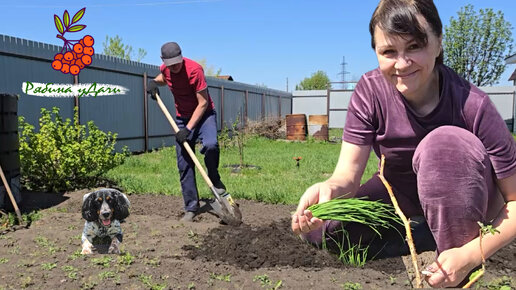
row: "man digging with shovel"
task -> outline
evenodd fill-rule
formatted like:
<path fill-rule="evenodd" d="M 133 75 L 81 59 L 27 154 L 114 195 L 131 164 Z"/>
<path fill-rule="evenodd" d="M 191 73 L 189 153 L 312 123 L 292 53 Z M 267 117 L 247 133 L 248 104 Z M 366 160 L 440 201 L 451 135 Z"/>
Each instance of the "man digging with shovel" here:
<path fill-rule="evenodd" d="M 200 152 L 205 155 L 204 160 L 208 172 L 208 176 L 212 183 L 215 196 L 224 196 L 226 189 L 220 178 L 218 170 L 220 153 L 217 138 L 217 120 L 213 102 L 209 94 L 202 66 L 192 60 L 182 57 L 181 50 L 178 44 L 174 42 L 167 42 L 161 48 L 161 56 L 163 63 L 160 68 L 161 73 L 155 79 L 149 79 L 147 86 L 147 95 L 160 103 L 158 87 L 167 84 L 174 96 L 176 112 L 176 123 L 179 130 L 176 133 L 176 142 L 177 164 L 179 170 L 185 213 L 181 220 L 187 222 L 192 222 L 199 208 L 199 200 L 195 176 L 195 163 L 183 145 L 185 140 L 193 150 L 195 143 L 198 138 L 203 146 Z"/>

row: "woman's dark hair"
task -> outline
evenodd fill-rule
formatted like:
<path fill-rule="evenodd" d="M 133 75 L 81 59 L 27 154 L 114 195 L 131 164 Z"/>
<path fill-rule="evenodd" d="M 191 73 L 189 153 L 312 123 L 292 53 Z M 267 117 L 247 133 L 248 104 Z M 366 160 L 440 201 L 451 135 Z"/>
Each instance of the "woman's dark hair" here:
<path fill-rule="evenodd" d="M 369 28 L 371 36 L 371 45 L 374 50 L 375 48 L 374 30 L 377 25 L 383 30 L 389 34 L 400 35 L 411 35 L 419 45 L 426 46 L 428 41 L 427 34 L 421 26 L 417 18 L 418 15 L 422 15 L 428 23 L 431 28 L 433 33 L 439 38 L 442 34 L 442 23 L 438 13 L 437 9 L 432 0 L 381 0 L 374 12 L 370 21 Z M 443 64 L 443 53 L 442 50 L 435 63 Z"/>

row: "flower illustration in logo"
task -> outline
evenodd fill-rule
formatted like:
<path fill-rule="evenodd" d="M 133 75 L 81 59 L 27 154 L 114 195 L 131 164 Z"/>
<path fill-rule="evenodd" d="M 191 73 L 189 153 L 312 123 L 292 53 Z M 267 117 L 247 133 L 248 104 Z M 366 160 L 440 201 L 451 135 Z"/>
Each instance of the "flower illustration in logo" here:
<path fill-rule="evenodd" d="M 86 28 L 86 25 L 76 24 L 84 15 L 86 7 L 79 10 L 70 20 L 70 16 L 67 10 L 65 10 L 61 21 L 58 15 L 54 15 L 54 20 L 56 28 L 59 33 L 56 37 L 64 41 L 63 47 L 60 53 L 55 54 L 52 64 L 51 63 L 52 68 L 65 74 L 78 75 L 81 70 L 92 63 L 92 57 L 94 53 L 93 45 L 94 43 L 94 38 L 88 34 L 81 39 L 77 40 L 69 40 L 64 37 L 65 33 L 69 32 L 71 33 L 78 32 Z"/>

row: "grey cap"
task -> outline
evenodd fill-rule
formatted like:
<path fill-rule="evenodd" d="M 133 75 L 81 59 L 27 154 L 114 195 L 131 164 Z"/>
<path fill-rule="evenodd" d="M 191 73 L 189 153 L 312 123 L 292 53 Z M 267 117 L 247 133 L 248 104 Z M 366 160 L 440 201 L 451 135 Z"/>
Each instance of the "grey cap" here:
<path fill-rule="evenodd" d="M 181 53 L 181 49 L 177 43 L 175 42 L 169 42 L 162 45 L 161 50 L 161 57 L 163 61 L 166 66 L 170 66 L 175 64 L 183 62 L 183 58 Z"/>

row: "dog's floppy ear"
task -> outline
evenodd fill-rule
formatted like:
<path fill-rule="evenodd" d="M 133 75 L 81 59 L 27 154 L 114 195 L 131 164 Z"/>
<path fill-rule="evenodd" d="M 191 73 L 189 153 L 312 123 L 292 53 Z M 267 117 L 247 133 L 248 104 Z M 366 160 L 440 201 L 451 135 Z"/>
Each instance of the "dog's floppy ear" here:
<path fill-rule="evenodd" d="M 91 192 L 83 196 L 82 215 L 82 217 L 86 220 L 91 222 L 97 220 L 99 216 L 98 215 L 96 207 L 95 209 L 95 204 L 94 202 L 97 196 L 96 192 Z"/>
<path fill-rule="evenodd" d="M 114 219 L 121 220 L 126 219 L 129 215 L 129 211 L 130 203 L 125 194 L 113 189 L 110 190 L 112 195 L 115 200 L 114 207 Z"/>

